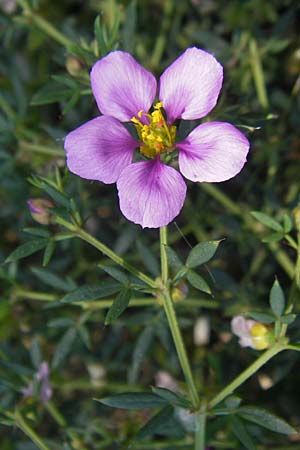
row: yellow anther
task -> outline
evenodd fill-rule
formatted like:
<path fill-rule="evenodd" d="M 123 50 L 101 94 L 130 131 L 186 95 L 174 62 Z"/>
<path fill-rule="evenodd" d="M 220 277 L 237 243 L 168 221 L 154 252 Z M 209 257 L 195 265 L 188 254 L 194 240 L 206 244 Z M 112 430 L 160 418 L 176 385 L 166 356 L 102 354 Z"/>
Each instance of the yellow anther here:
<path fill-rule="evenodd" d="M 140 121 L 135 117 L 132 117 L 131 120 L 132 122 L 138 125 L 142 125 Z"/>
<path fill-rule="evenodd" d="M 153 122 L 156 123 L 160 123 L 161 121 L 161 125 L 163 124 L 163 120 L 164 120 L 162 115 L 160 111 L 158 110 L 155 111 L 151 114 Z"/>
<path fill-rule="evenodd" d="M 137 117 L 132 117 L 131 121 L 134 123 L 139 137 L 142 142 L 140 149 L 140 152 L 144 155 L 150 158 L 156 157 L 156 155 L 173 150 L 176 134 L 176 126 L 169 127 L 161 111 L 163 106 L 162 102 L 157 102 L 154 106 L 154 111 L 151 113 L 147 113 L 141 110 L 137 112 Z M 142 117 L 145 117 L 146 124 L 142 123 L 138 118 Z"/>
<path fill-rule="evenodd" d="M 163 107 L 163 103 L 162 102 L 158 102 L 154 105 L 154 109 L 157 109 L 155 110 L 160 109 Z"/>

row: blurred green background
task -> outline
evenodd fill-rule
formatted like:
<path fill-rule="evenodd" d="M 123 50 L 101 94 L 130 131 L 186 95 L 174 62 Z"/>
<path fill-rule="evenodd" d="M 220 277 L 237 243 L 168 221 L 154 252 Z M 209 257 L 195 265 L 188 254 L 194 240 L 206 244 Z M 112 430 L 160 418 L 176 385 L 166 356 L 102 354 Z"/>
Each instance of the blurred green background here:
<path fill-rule="evenodd" d="M 212 185 L 191 183 L 183 212 L 169 228 L 171 246 L 184 258 L 190 246 L 203 240 L 227 238 L 203 276 L 212 284 L 214 299 L 191 289 L 188 295 L 199 301 L 191 305 L 182 300 L 178 305 L 180 321 L 197 380 L 206 387 L 207 394 L 213 393 L 253 360 L 254 351 L 240 349 L 230 333 L 230 317 L 253 309 L 263 311 L 268 307 L 269 291 L 276 275 L 287 294 L 291 283 L 295 255 L 280 235 L 275 236 L 251 215 L 250 211 L 261 211 L 281 222 L 285 214 L 292 219 L 299 202 L 300 8 L 298 1 L 229 0 L 99 1 L 0 0 L 0 48 L 0 225 L 1 229 L 0 262 L 29 237 L 24 228 L 37 227 L 26 206 L 29 198 L 46 196 L 42 191 L 27 181 L 33 174 L 55 179 L 55 171 L 59 171 L 67 193 L 77 201 L 89 232 L 137 265 L 143 264 L 144 270 L 156 277 L 159 271 L 157 230 L 144 230 L 121 217 L 115 187 L 84 181 L 66 172 L 62 139 L 68 132 L 98 114 L 89 86 L 89 71 L 94 61 L 116 47 L 131 52 L 142 64 L 158 76 L 187 47 L 196 46 L 213 53 L 226 69 L 220 102 L 208 118 L 232 122 L 248 135 L 251 147 L 248 163 L 240 175 L 228 182 Z M 42 251 L 22 260 L 0 265 L 0 410 L 12 411 L 16 404 L 51 449 L 78 450 L 142 448 L 192 448 L 191 439 L 183 425 L 166 427 L 157 434 L 137 442 L 134 436 L 150 414 L 119 411 L 102 406 L 91 400 L 106 394 L 125 390 L 128 382 L 132 390 L 154 385 L 158 371 L 167 371 L 180 385 L 182 378 L 163 313 L 159 306 L 131 308 L 111 327 L 102 326 L 106 310 L 62 305 L 54 302 L 77 286 L 107 280 L 107 275 L 96 266 L 105 259 L 85 243 L 71 239 L 57 244 L 47 267 L 42 267 Z M 245 401 L 269 408 L 297 427 L 300 423 L 298 373 L 300 368 L 298 354 L 284 353 L 271 362 L 260 374 L 249 381 L 239 392 Z M 51 402 L 45 407 L 36 399 L 24 400 L 20 391 L 28 382 L 42 360 L 51 366 L 51 381 L 54 391 Z M 244 449 L 225 417 L 209 422 L 208 441 L 214 448 Z M 251 425 L 250 430 L 260 449 L 299 449 L 297 439 L 278 436 Z M 0 436 L 1 450 L 35 450 L 36 446 L 22 431 L 3 425 Z M 205 319 L 211 330 L 206 342 L 195 345 L 193 331 L 196 317 Z M 291 335 L 299 339 L 300 324 L 297 319 L 291 327 Z M 56 226 L 52 224 L 49 231 L 56 232 Z"/>

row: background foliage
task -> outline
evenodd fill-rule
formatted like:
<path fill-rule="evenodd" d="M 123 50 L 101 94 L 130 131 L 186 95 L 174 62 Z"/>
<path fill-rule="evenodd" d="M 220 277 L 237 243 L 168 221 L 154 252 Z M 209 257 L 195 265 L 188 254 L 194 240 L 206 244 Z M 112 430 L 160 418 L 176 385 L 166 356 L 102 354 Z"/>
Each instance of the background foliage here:
<path fill-rule="evenodd" d="M 212 287 L 213 299 L 189 286 L 189 297 L 178 302 L 180 322 L 198 383 L 203 384 L 209 396 L 229 381 L 252 361 L 256 351 L 241 349 L 230 333 L 230 317 L 249 311 L 267 311 L 270 290 L 276 275 L 286 295 L 290 287 L 295 256 L 284 237 L 293 225 L 299 198 L 299 108 L 300 72 L 299 3 L 291 0 L 266 2 L 261 0 L 125 1 L 108 0 L 62 1 L 34 0 L 30 2 L 2 0 L 0 20 L 1 51 L 0 64 L 0 176 L 1 257 L 0 348 L 0 411 L 18 411 L 14 418 L 3 417 L 0 441 L 2 450 L 35 450 L 37 445 L 25 435 L 24 416 L 49 448 L 82 450 L 130 448 L 192 448 L 187 424 L 179 419 L 143 436 L 137 434 L 151 414 L 149 410 L 131 411 L 110 408 L 92 400 L 129 389 L 137 391 L 155 385 L 159 371 L 166 371 L 182 386 L 182 377 L 161 307 L 148 301 L 151 297 L 134 292 L 134 305 L 110 326 L 104 326 L 104 320 L 115 291 L 111 284 L 102 301 L 71 305 L 57 301 L 78 287 L 113 281 L 98 264 L 107 264 L 107 259 L 79 239 L 50 240 L 46 254 L 40 251 L 25 258 L 4 263 L 9 254 L 23 242 L 48 239 L 47 227 L 37 227 L 29 213 L 26 201 L 33 197 L 50 197 L 62 209 L 66 197 L 71 196 L 78 205 L 88 231 L 122 255 L 154 277 L 159 274 L 157 230 L 144 230 L 126 221 L 119 212 L 116 191 L 109 186 L 85 181 L 66 172 L 63 145 L 65 134 L 98 113 L 89 86 L 89 69 L 95 60 L 115 48 L 131 51 L 140 62 L 157 75 L 186 48 L 194 45 L 212 52 L 225 67 L 225 80 L 221 99 L 210 117 L 228 121 L 242 128 L 252 142 L 249 160 L 242 173 L 231 181 L 216 185 L 190 185 L 188 198 L 181 214 L 169 228 L 170 245 L 184 260 L 192 246 L 201 241 L 226 238 L 213 260 L 198 271 Z M 299 353 L 284 352 L 241 388 L 239 393 L 246 403 L 263 405 L 299 428 Z M 239 426 L 222 416 L 208 423 L 208 442 L 215 448 L 299 449 L 298 438 L 278 435 L 248 423 L 253 442 L 240 443 Z M 47 361 L 51 368 L 52 400 L 43 406 L 38 399 L 24 399 L 21 392 L 36 371 L 41 361 Z M 68 196 L 59 199 L 42 179 L 26 180 L 35 174 L 62 184 Z M 194 329 L 197 317 L 211 329 L 207 341 L 195 342 Z M 299 339 L 300 323 L 297 318 L 290 330 L 291 335 Z M 256 214 L 250 211 L 260 211 L 274 219 L 277 225 Z M 50 224 L 50 234 L 59 232 L 57 224 Z"/>

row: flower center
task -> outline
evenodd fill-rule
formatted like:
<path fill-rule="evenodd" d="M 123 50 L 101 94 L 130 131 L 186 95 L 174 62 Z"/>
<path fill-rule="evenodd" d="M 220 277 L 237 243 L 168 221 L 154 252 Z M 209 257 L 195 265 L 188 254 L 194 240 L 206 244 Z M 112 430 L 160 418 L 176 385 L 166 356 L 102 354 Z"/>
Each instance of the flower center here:
<path fill-rule="evenodd" d="M 138 118 L 134 117 L 131 120 L 135 126 L 139 137 L 142 142 L 140 149 L 141 153 L 149 158 L 153 158 L 162 153 L 173 150 L 176 134 L 176 126 L 168 127 L 168 126 L 161 110 L 163 106 L 162 102 L 159 102 L 154 105 L 154 111 L 150 114 L 146 113 L 142 110 L 138 112 Z M 149 123 L 145 124 L 138 119 L 143 117 L 141 116 L 147 116 Z"/>

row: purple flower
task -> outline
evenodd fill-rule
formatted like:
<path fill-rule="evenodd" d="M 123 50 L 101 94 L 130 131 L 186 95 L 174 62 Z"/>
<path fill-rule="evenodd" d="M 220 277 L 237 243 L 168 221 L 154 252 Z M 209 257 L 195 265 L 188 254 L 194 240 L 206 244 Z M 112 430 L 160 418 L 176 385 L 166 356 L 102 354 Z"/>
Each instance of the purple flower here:
<path fill-rule="evenodd" d="M 39 366 L 38 370 L 34 376 L 35 381 L 39 386 L 39 396 L 40 400 L 44 405 L 52 396 L 52 388 L 49 381 L 49 367 L 47 362 L 42 362 Z M 35 382 L 30 382 L 27 387 L 23 388 L 21 391 L 23 394 L 24 398 L 33 397 L 35 392 Z"/>
<path fill-rule="evenodd" d="M 265 349 L 269 347 L 271 342 L 271 335 L 267 327 L 263 324 L 259 322 L 252 320 L 246 319 L 242 316 L 234 316 L 231 322 L 231 327 L 232 333 L 239 337 L 239 343 L 241 347 L 250 347 L 254 349 L 261 350 Z"/>
<path fill-rule="evenodd" d="M 205 117 L 215 106 L 222 86 L 223 70 L 219 62 L 210 54 L 197 48 L 189 48 L 165 70 L 161 76 L 157 93 L 157 82 L 153 75 L 141 66 L 130 54 L 120 51 L 112 52 L 95 63 L 91 72 L 91 84 L 93 93 L 99 109 L 103 115 L 87 122 L 67 135 L 65 141 L 68 169 L 83 178 L 101 181 L 107 184 L 117 183 L 121 211 L 126 218 L 144 227 L 155 228 L 167 225 L 179 214 L 186 196 L 186 184 L 182 176 L 189 180 L 197 182 L 221 182 L 233 177 L 240 172 L 245 163 L 250 143 L 240 131 L 228 123 L 216 122 L 207 122 L 198 126 L 182 141 L 176 142 L 177 119 L 192 120 Z M 135 126 L 139 140 L 134 139 L 122 123 L 131 121 Z M 169 165 L 174 163 L 175 150 L 178 150 L 178 159 L 179 171 Z M 134 152 L 138 148 L 141 161 L 134 162 Z M 157 94 L 159 101 L 153 104 Z"/>

